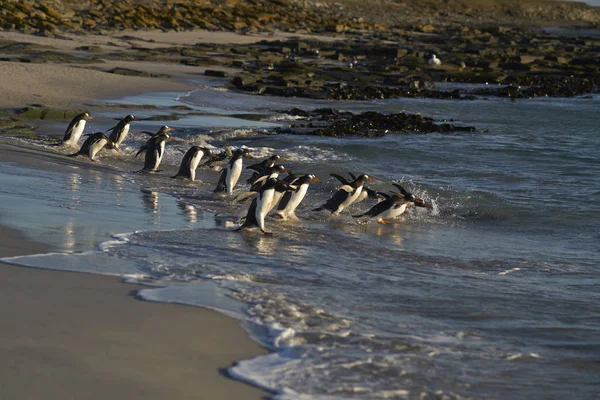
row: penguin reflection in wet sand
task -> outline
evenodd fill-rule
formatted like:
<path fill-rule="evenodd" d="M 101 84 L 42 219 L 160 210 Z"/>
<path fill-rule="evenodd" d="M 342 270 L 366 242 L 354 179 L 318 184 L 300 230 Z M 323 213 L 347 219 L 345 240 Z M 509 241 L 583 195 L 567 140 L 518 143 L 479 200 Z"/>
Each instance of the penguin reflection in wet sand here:
<path fill-rule="evenodd" d="M 233 231 L 239 231 L 248 228 L 257 227 L 265 234 L 272 234 L 272 232 L 265 230 L 265 218 L 272 207 L 273 200 L 276 186 L 278 185 L 278 180 L 274 178 L 272 179 L 268 179 L 261 188 L 258 196 L 254 198 L 248 210 L 244 223 Z"/>
<path fill-rule="evenodd" d="M 110 140 L 114 143 L 114 148 L 118 150 L 120 146 L 127 136 L 129 132 L 131 122 L 135 120 L 135 117 L 132 115 L 128 115 L 124 118 L 115 126 L 105 132 L 111 132 L 110 136 Z"/>
<path fill-rule="evenodd" d="M 354 181 L 349 184 L 345 184 L 339 188 L 337 192 L 323 205 L 312 210 L 315 211 L 328 210 L 334 215 L 338 215 L 347 207 L 354 203 L 361 195 L 364 183 L 368 181 L 374 181 L 374 179 L 365 174 L 364 174 L 357 177 Z"/>
<path fill-rule="evenodd" d="M 199 146 L 192 146 L 185 154 L 182 160 L 178 173 L 172 178 L 186 178 L 192 181 L 196 180 L 195 179 L 196 170 L 202 158 L 206 155 L 210 156 L 212 154 L 208 148 Z"/>
<path fill-rule="evenodd" d="M 299 177 L 289 185 L 290 190 L 286 191 L 280 201 L 277 210 L 276 215 L 283 220 L 289 219 L 298 219 L 295 214 L 295 210 L 303 200 L 307 193 L 308 187 L 311 182 L 320 182 L 320 179 L 314 175 L 307 174 Z"/>
<path fill-rule="evenodd" d="M 63 139 L 62 144 L 68 146 L 75 147 L 81 137 L 85 127 L 87 121 L 94 118 L 87 112 L 78 115 L 73 118 L 67 128 L 64 135 Z"/>
<path fill-rule="evenodd" d="M 98 152 L 107 145 L 113 149 L 114 144 L 104 133 L 100 132 L 95 132 L 97 133 L 86 135 L 90 137 L 87 138 L 78 152 L 68 156 L 73 157 L 80 155 L 87 155 L 91 161 L 96 161 L 95 157 Z"/>
<path fill-rule="evenodd" d="M 383 193 L 378 193 L 385 197 L 385 199 L 374 206 L 368 211 L 362 214 L 353 216 L 357 218 L 366 216 L 370 218 L 376 218 L 378 223 L 385 224 L 390 224 L 389 220 L 393 219 L 401 215 L 406 211 L 408 207 L 413 206 L 422 207 L 432 209 L 433 207 L 429 204 L 405 190 L 403 187 L 395 183 L 393 185 L 400 190 L 401 194 L 394 194 L 390 195 Z"/>
<path fill-rule="evenodd" d="M 226 168 L 222 170 L 217 186 L 214 191 L 215 193 L 220 192 L 225 192 L 229 195 L 232 195 L 233 189 L 237 183 L 241 174 L 243 166 L 243 157 L 248 153 L 248 149 L 236 149 L 233 153 L 231 158 L 228 163 Z"/>
<path fill-rule="evenodd" d="M 144 146 L 142 146 L 136 154 L 136 158 L 141 153 L 145 151 L 145 159 L 144 168 L 137 173 L 148 172 L 146 173 L 159 172 L 158 168 L 165 152 L 166 142 L 172 140 L 168 132 L 174 129 L 164 125 L 159 131 L 150 138 Z"/>

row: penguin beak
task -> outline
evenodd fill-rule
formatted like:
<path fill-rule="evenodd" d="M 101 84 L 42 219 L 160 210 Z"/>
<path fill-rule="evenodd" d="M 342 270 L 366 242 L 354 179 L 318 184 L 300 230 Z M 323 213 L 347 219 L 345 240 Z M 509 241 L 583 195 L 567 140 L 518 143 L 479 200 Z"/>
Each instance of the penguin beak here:
<path fill-rule="evenodd" d="M 92 120 L 95 118 L 93 116 L 89 115 L 86 117 L 85 116 L 85 120 Z"/>
<path fill-rule="evenodd" d="M 284 163 L 282 162 L 286 162 L 286 160 L 282 157 L 280 157 L 278 161 Z"/>
<path fill-rule="evenodd" d="M 284 169 L 284 172 L 288 174 L 293 174 L 291 173 L 293 172 L 288 169 Z"/>
<path fill-rule="evenodd" d="M 422 207 L 429 209 L 433 209 L 433 207 L 432 205 L 425 202 L 424 200 L 420 199 L 416 199 L 414 202 L 415 206 Z"/>
<path fill-rule="evenodd" d="M 321 183 L 321 179 L 320 178 L 315 176 L 312 181 L 317 183 Z"/>
<path fill-rule="evenodd" d="M 370 182 L 375 182 L 375 179 L 371 177 L 369 177 L 368 180 Z"/>

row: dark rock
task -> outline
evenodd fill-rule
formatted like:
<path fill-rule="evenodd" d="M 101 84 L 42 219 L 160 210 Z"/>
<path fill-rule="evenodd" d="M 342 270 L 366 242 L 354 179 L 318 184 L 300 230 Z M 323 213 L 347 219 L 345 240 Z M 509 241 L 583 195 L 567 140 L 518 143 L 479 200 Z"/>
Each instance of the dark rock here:
<path fill-rule="evenodd" d="M 224 71 L 215 70 L 211 70 L 207 69 L 206 71 L 205 69 L 204 75 L 208 76 L 224 78 L 228 76 L 228 73 Z"/>
<path fill-rule="evenodd" d="M 437 124 L 431 119 L 417 114 L 400 113 L 396 114 L 383 114 L 376 112 L 366 112 L 358 114 L 331 109 L 318 109 L 309 113 L 298 109 L 293 109 L 285 112 L 288 114 L 306 117 L 301 123 L 292 124 L 289 128 L 280 128 L 276 132 L 291 134 L 303 134 L 334 137 L 357 136 L 381 136 L 386 134 L 448 132 L 475 132 L 475 127 L 457 126 L 449 123 Z"/>

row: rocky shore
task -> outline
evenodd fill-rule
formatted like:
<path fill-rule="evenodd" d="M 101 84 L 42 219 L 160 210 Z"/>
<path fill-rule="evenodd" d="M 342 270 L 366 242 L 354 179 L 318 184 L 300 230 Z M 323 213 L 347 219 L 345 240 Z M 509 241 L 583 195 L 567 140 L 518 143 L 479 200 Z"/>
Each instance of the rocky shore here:
<path fill-rule="evenodd" d="M 581 3 L 535 1 L 475 3 L 453 0 L 445 3 L 443 9 L 421 1 L 406 3 L 389 1 L 367 2 L 315 2 L 286 0 L 222 1 L 177 1 L 173 2 L 96 0 L 79 2 L 51 0 L 19 2 L 0 0 L 0 30 L 32 33 L 38 36 L 68 40 L 76 43 L 83 33 L 104 38 L 101 44 L 75 44 L 68 50 L 34 41 L 13 40 L 0 36 L 0 61 L 29 64 L 51 63 L 69 65 L 110 74 L 162 79 L 169 79 L 170 74 L 159 71 L 157 65 L 170 65 L 176 68 L 196 68 L 204 74 L 219 79 L 228 88 L 258 95 L 340 100 L 368 100 L 400 97 L 446 99 L 467 101 L 495 96 L 521 99 L 545 96 L 560 97 L 579 96 L 600 91 L 600 75 L 597 62 L 600 57 L 600 36 L 580 35 L 563 30 L 532 29 L 530 25 L 597 26 L 600 22 L 599 10 Z M 370 123 L 349 125 L 330 114 L 327 119 L 316 109 L 307 116 L 307 124 L 318 128 L 290 127 L 290 131 L 334 136 L 352 134 L 370 135 L 396 129 L 400 132 L 423 132 L 454 131 L 462 129 L 449 124 L 435 124 L 410 116 L 387 118 L 372 115 Z M 198 29 L 234 32 L 257 38 L 246 43 L 221 43 L 199 42 L 158 43 L 141 34 L 149 30 L 185 31 Z M 42 106 L 5 112 L 0 115 L 0 132 L 34 135 L 35 126 L 28 122 L 36 119 L 68 118 L 75 110 L 47 110 Z M 146 69 L 129 68 L 122 64 L 130 62 L 145 63 Z M 169 119 L 177 119 L 177 110 L 167 110 Z M 282 39 L 276 32 L 294 32 Z M 362 131 L 365 126 L 380 126 Z"/>

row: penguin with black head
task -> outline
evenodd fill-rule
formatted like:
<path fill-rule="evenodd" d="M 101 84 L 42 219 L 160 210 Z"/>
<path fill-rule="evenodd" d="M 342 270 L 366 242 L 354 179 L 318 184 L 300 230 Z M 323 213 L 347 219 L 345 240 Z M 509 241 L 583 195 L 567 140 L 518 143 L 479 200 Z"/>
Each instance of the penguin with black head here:
<path fill-rule="evenodd" d="M 65 132 L 63 139 L 62 144 L 66 146 L 75 147 L 82 135 L 87 121 L 94 119 L 89 113 L 85 112 L 78 115 L 73 118 L 69 124 Z"/>

